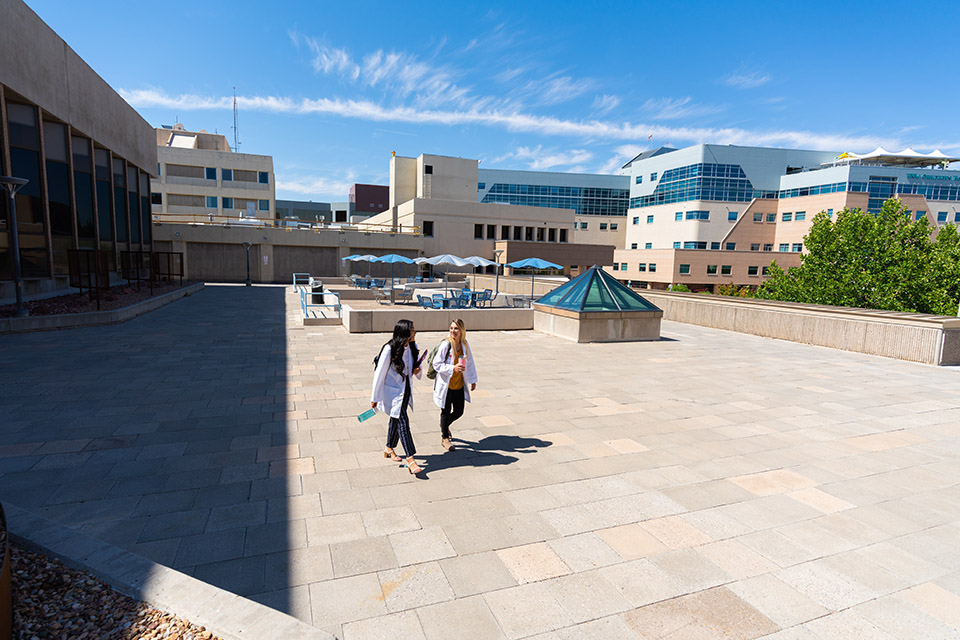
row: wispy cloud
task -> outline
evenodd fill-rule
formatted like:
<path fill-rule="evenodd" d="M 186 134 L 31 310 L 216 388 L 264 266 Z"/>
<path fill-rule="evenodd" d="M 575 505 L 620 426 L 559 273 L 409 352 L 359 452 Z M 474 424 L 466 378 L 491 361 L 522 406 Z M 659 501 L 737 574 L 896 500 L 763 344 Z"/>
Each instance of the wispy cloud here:
<path fill-rule="evenodd" d="M 592 105 L 593 114 L 594 112 L 597 117 L 604 116 L 621 104 L 621 99 L 613 95 L 604 94 L 596 96 Z"/>
<path fill-rule="evenodd" d="M 305 43 L 313 54 L 312 65 L 315 72 L 324 74 L 337 73 L 342 76 L 354 80 L 358 79 L 360 68 L 347 51 L 339 48 L 327 46 L 312 38 L 305 38 Z"/>
<path fill-rule="evenodd" d="M 291 193 L 303 196 L 311 196 L 317 198 L 330 197 L 334 200 L 345 197 L 351 186 L 357 181 L 357 173 L 350 172 L 340 177 L 319 176 L 313 175 L 307 176 L 284 177 L 278 174 L 276 188 L 278 193 Z"/>
<path fill-rule="evenodd" d="M 614 149 L 614 155 L 605 163 L 599 168 L 599 173 L 609 174 L 618 173 L 620 168 L 628 161 L 649 148 L 649 147 L 638 145 L 620 145 Z"/>
<path fill-rule="evenodd" d="M 321 114 L 378 122 L 395 122 L 451 126 L 478 125 L 513 131 L 601 140 L 646 141 L 651 134 L 656 140 L 669 140 L 675 145 L 683 143 L 708 143 L 836 150 L 869 150 L 879 146 L 907 146 L 897 137 L 818 132 L 806 130 L 752 130 L 734 127 L 669 127 L 657 124 L 606 121 L 601 119 L 575 120 L 500 108 L 440 109 L 426 109 L 415 106 L 386 106 L 367 100 L 350 100 L 337 98 L 299 99 L 271 96 L 237 96 L 240 109 L 278 113 Z M 158 89 L 134 90 L 119 89 L 119 93 L 134 107 L 168 108 L 182 110 L 228 110 L 232 108 L 232 96 L 217 97 L 190 95 L 171 96 Z M 960 141 L 927 143 L 912 141 L 914 148 L 960 148 Z"/>
<path fill-rule="evenodd" d="M 518 147 L 515 151 L 496 158 L 493 162 L 499 162 L 509 159 L 514 159 L 526 163 L 530 170 L 546 170 L 558 167 L 577 165 L 590 160 L 594 155 L 585 149 L 574 149 L 567 151 L 550 150 L 544 151 L 542 144 L 535 147 Z"/>
<path fill-rule="evenodd" d="M 724 84 L 741 89 L 750 89 L 759 87 L 771 81 L 773 77 L 759 69 L 746 69 L 742 66 L 741 68 L 723 77 L 721 80 Z"/>
<path fill-rule="evenodd" d="M 716 114 L 722 111 L 723 107 L 712 106 L 693 103 L 691 96 L 681 98 L 670 98 L 648 99 L 641 108 L 650 113 L 650 117 L 655 120 L 662 120 L 699 117 L 699 116 Z"/>

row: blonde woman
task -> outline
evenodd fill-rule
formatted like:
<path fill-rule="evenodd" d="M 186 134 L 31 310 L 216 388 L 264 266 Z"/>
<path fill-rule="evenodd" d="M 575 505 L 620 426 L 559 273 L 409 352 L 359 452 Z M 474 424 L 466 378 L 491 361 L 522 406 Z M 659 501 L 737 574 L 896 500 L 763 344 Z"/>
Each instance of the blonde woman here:
<path fill-rule="evenodd" d="M 450 425 L 464 414 L 464 402 L 470 402 L 470 391 L 476 390 L 477 376 L 474 356 L 466 340 L 466 330 L 463 320 L 458 319 L 450 323 L 448 336 L 439 347 L 433 361 L 433 366 L 437 373 L 434 385 L 434 401 L 440 409 L 441 446 L 448 451 L 456 449 L 451 442 Z"/>

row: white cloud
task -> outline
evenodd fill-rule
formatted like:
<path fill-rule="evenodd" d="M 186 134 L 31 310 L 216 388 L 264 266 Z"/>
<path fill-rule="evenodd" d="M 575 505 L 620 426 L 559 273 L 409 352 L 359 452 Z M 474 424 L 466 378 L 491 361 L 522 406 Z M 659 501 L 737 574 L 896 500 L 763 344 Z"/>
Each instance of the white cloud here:
<path fill-rule="evenodd" d="M 335 201 L 346 198 L 350 188 L 356 181 L 357 176 L 354 172 L 350 172 L 343 176 L 336 178 L 325 176 L 296 176 L 289 178 L 282 177 L 278 172 L 276 188 L 278 197 L 288 194 L 295 194 L 299 196 L 311 197 L 320 200 L 331 200 Z"/>
<path fill-rule="evenodd" d="M 310 49 L 314 56 L 312 62 L 315 72 L 324 74 L 337 73 L 342 76 L 354 80 L 358 77 L 360 68 L 347 51 L 343 49 L 327 46 L 312 38 L 305 38 L 305 42 Z"/>
<path fill-rule="evenodd" d="M 596 96 L 592 105 L 592 109 L 597 116 L 601 116 L 605 115 L 618 106 L 621 102 L 619 97 L 612 95 L 605 94 Z"/>
<path fill-rule="evenodd" d="M 526 163 L 530 170 L 548 170 L 556 167 L 576 165 L 591 160 L 594 154 L 584 149 L 574 149 L 567 151 L 550 150 L 544 151 L 542 145 L 534 147 L 518 147 L 515 151 L 494 159 L 494 163 L 509 159 L 515 159 Z"/>
<path fill-rule="evenodd" d="M 619 173 L 619 169 L 628 161 L 640 154 L 642 152 L 650 148 L 646 146 L 636 145 L 622 145 L 614 148 L 614 154 L 607 162 L 602 165 L 598 171 L 599 173 L 610 174 Z"/>
<path fill-rule="evenodd" d="M 733 72 L 723 77 L 722 82 L 730 86 L 742 89 L 750 89 L 759 87 L 771 81 L 772 77 L 768 74 L 758 69 L 749 70 L 742 68 L 737 71 Z"/>
<path fill-rule="evenodd" d="M 689 118 L 718 113 L 724 109 L 718 107 L 693 103 L 691 97 L 671 98 L 647 99 L 641 109 L 651 113 L 650 117 L 655 120 L 661 120 L 685 118 Z"/>
<path fill-rule="evenodd" d="M 871 150 L 878 146 L 901 147 L 908 146 L 896 137 L 817 132 L 805 130 L 752 130 L 733 127 L 722 128 L 704 127 L 669 127 L 656 124 L 605 121 L 600 119 L 574 120 L 487 106 L 457 110 L 420 108 L 416 106 L 386 106 L 367 100 L 349 100 L 338 98 L 298 99 L 270 96 L 237 96 L 240 109 L 278 113 L 321 114 L 378 122 L 395 122 L 449 126 L 478 125 L 512 131 L 603 140 L 646 141 L 650 134 L 657 140 L 669 140 L 675 145 L 705 143 L 787 147 L 832 150 Z M 152 89 L 132 91 L 120 89 L 119 93 L 134 107 L 170 108 L 184 111 L 217 109 L 228 110 L 232 108 L 232 96 L 216 97 L 190 95 L 170 96 L 159 90 Z M 951 149 L 960 148 L 960 142 L 930 142 L 912 141 L 913 147 Z"/>

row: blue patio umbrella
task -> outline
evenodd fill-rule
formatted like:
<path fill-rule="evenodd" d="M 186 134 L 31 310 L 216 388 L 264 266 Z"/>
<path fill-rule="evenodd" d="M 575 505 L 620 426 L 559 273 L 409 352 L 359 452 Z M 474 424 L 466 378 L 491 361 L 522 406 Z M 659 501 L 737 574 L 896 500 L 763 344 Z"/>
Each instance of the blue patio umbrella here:
<path fill-rule="evenodd" d="M 531 268 L 531 303 L 534 296 L 534 281 L 536 269 L 562 269 L 562 266 L 549 262 L 539 258 L 528 258 L 508 263 L 503 266 L 514 268 Z"/>
<path fill-rule="evenodd" d="M 392 304 L 395 300 L 395 291 L 393 287 L 394 269 L 394 265 L 398 263 L 405 264 L 413 264 L 415 260 L 404 256 L 396 254 L 389 254 L 377 257 L 370 262 L 391 263 L 391 286 L 390 290 L 391 300 Z"/>

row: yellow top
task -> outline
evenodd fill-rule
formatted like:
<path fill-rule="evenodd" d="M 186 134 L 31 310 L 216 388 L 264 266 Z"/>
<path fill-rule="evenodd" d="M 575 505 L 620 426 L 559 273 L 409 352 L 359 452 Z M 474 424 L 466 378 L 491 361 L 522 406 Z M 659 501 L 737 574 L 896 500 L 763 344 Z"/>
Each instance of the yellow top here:
<path fill-rule="evenodd" d="M 450 379 L 450 382 L 447 388 L 455 390 L 463 388 L 464 385 L 463 372 L 454 371 Z M 457 348 L 455 344 L 451 340 L 451 351 L 454 352 L 454 365 L 463 356 L 462 343 L 460 348 Z"/>

